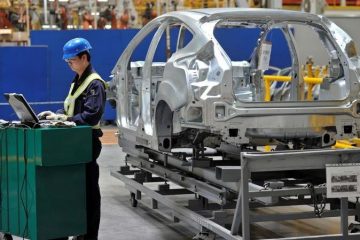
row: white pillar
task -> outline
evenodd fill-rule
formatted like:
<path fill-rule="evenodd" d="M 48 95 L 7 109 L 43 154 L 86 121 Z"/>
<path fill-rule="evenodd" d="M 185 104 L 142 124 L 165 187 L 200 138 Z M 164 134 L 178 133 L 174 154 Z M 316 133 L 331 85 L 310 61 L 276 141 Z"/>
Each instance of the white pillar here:
<path fill-rule="evenodd" d="M 249 6 L 247 0 L 236 0 L 237 4 L 238 7 L 243 8 L 248 8 Z"/>
<path fill-rule="evenodd" d="M 29 4 L 28 0 L 25 0 L 26 14 L 26 25 L 27 39 L 28 47 L 30 44 L 30 23 L 29 8 Z"/>
<path fill-rule="evenodd" d="M 97 29 L 97 21 L 98 17 L 97 12 L 97 0 L 94 0 L 94 10 L 95 14 L 94 19 L 94 29 Z"/>
<path fill-rule="evenodd" d="M 267 8 L 276 9 L 282 9 L 282 5 L 283 1 L 281 0 L 268 0 L 267 4 Z"/>
<path fill-rule="evenodd" d="M 47 0 L 43 0 L 43 6 L 44 4 L 43 8 L 44 22 L 44 24 L 48 24 L 48 20 L 47 9 Z"/>

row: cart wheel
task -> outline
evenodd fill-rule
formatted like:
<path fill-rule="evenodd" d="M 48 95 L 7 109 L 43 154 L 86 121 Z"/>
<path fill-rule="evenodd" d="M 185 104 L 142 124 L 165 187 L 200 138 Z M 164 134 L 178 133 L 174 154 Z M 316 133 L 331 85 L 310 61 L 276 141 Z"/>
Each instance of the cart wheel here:
<path fill-rule="evenodd" d="M 8 234 L 1 234 L 1 239 L 4 240 L 13 240 L 12 235 Z"/>
<path fill-rule="evenodd" d="M 360 230 L 360 224 L 357 224 L 351 223 L 348 228 L 348 229 L 350 232 L 351 233 L 358 233 Z"/>
<path fill-rule="evenodd" d="M 131 193 L 131 197 L 130 202 L 131 200 L 131 206 L 133 207 L 137 207 L 138 201 L 136 200 L 135 193 Z"/>
<path fill-rule="evenodd" d="M 216 236 L 214 233 L 206 232 L 201 232 L 199 233 L 192 238 L 194 240 L 215 240 Z"/>

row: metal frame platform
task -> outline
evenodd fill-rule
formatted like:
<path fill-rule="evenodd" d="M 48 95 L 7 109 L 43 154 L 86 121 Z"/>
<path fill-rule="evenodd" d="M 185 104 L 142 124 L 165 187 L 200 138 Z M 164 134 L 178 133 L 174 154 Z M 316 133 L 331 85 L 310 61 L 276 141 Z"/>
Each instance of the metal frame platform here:
<path fill-rule="evenodd" d="M 120 171 L 112 171 L 111 175 L 123 181 L 126 187 L 131 192 L 133 207 L 142 199 L 142 193 L 151 198 L 151 208 L 163 215 L 158 206 L 159 202 L 171 210 L 170 218 L 176 222 L 180 220 L 188 223 L 203 233 L 212 233 L 225 239 L 251 239 L 250 230 L 250 224 L 257 222 L 276 221 L 317 218 L 340 217 L 341 234 L 289 237 L 280 239 L 360 239 L 360 233 L 348 233 L 348 216 L 360 216 L 360 204 L 349 202 L 347 198 L 341 198 L 338 205 L 334 204 L 335 199 L 326 199 L 326 187 L 322 185 L 317 185 L 310 188 L 297 185 L 292 187 L 272 188 L 266 188 L 250 181 L 255 174 L 265 175 L 270 172 L 280 173 L 290 171 L 298 171 L 305 172 L 315 170 L 325 172 L 327 164 L 360 163 L 360 149 L 291 151 L 277 152 L 242 152 L 240 158 L 241 166 L 225 166 L 221 165 L 213 167 L 193 162 L 189 164 L 184 159 L 174 155 L 162 153 L 147 149 L 126 158 L 127 166 L 121 167 Z M 256 213 L 252 211 L 258 207 L 304 205 L 311 205 L 318 196 L 325 198 L 324 204 L 330 203 L 331 208 L 317 215 L 313 211 L 291 212 L 273 215 Z M 181 195 L 184 194 L 195 194 L 196 198 L 189 200 L 189 205 L 185 206 L 170 199 L 168 195 Z M 148 182 L 158 182 L 158 190 L 154 190 L 145 185 Z M 165 181 L 170 181 L 182 187 L 181 189 L 171 189 Z M 132 171 L 128 165 L 136 168 Z M 198 239 L 207 239 L 204 235 Z"/>

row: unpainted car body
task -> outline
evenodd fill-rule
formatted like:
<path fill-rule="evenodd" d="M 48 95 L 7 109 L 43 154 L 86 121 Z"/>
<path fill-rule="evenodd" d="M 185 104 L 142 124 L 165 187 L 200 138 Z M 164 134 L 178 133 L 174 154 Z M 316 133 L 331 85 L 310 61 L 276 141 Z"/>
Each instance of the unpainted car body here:
<path fill-rule="evenodd" d="M 161 151 L 170 152 L 173 148 L 195 146 L 199 144 L 224 150 L 250 148 L 270 144 L 295 148 L 319 148 L 333 145 L 337 139 L 351 138 L 357 136 L 360 122 L 359 77 L 359 59 L 353 41 L 350 36 L 325 17 L 299 12 L 276 10 L 242 9 L 206 9 L 200 10 L 172 12 L 158 17 L 145 26 L 134 38 L 122 54 L 113 70 L 110 97 L 117 101 L 117 121 L 120 141 Z M 325 60 L 327 72 L 313 90 L 303 82 L 306 71 L 302 48 L 305 44 L 300 45 L 296 40 L 302 37 L 310 45 L 317 46 L 315 41 L 306 39 L 310 36 L 312 31 L 320 44 L 317 48 L 324 48 Z M 220 43 L 221 31 L 246 31 L 253 28 L 257 35 L 252 52 L 247 58 L 233 60 L 223 43 Z M 289 56 L 288 66 L 270 66 L 274 56 L 268 51 L 276 47 L 271 41 L 271 34 L 281 34 L 286 44 L 279 44 L 278 48 L 286 47 Z M 171 53 L 167 47 L 167 60 L 157 63 L 154 59 L 159 44 L 163 37 L 168 44 L 169 28 L 177 28 L 176 48 Z M 264 75 L 287 76 L 292 79 L 286 83 L 273 81 L 271 87 L 271 100 L 264 101 L 266 89 Z M 139 44 L 150 35 L 151 41 L 149 47 L 141 50 L 147 52 L 144 61 L 134 61 L 132 57 Z M 246 33 L 244 38 L 235 39 L 234 43 L 240 46 L 246 38 Z M 310 90 L 314 97 L 311 101 L 306 99 Z M 310 29 L 301 33 L 303 28 Z"/>

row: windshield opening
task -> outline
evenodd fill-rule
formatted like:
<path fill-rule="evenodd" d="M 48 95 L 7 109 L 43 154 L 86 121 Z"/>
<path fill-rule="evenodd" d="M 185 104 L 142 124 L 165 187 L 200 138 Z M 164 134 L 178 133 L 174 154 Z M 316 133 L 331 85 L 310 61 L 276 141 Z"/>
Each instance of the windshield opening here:
<path fill-rule="evenodd" d="M 232 74 L 233 92 L 237 100 L 248 102 L 272 102 L 295 101 L 309 101 L 340 100 L 346 98 L 349 93 L 349 83 L 345 81 L 343 67 L 333 42 L 325 31 L 319 26 L 300 23 L 266 23 L 252 24 L 241 22 L 234 22 L 224 21 L 217 24 L 214 30 L 214 36 L 232 62 Z"/>

